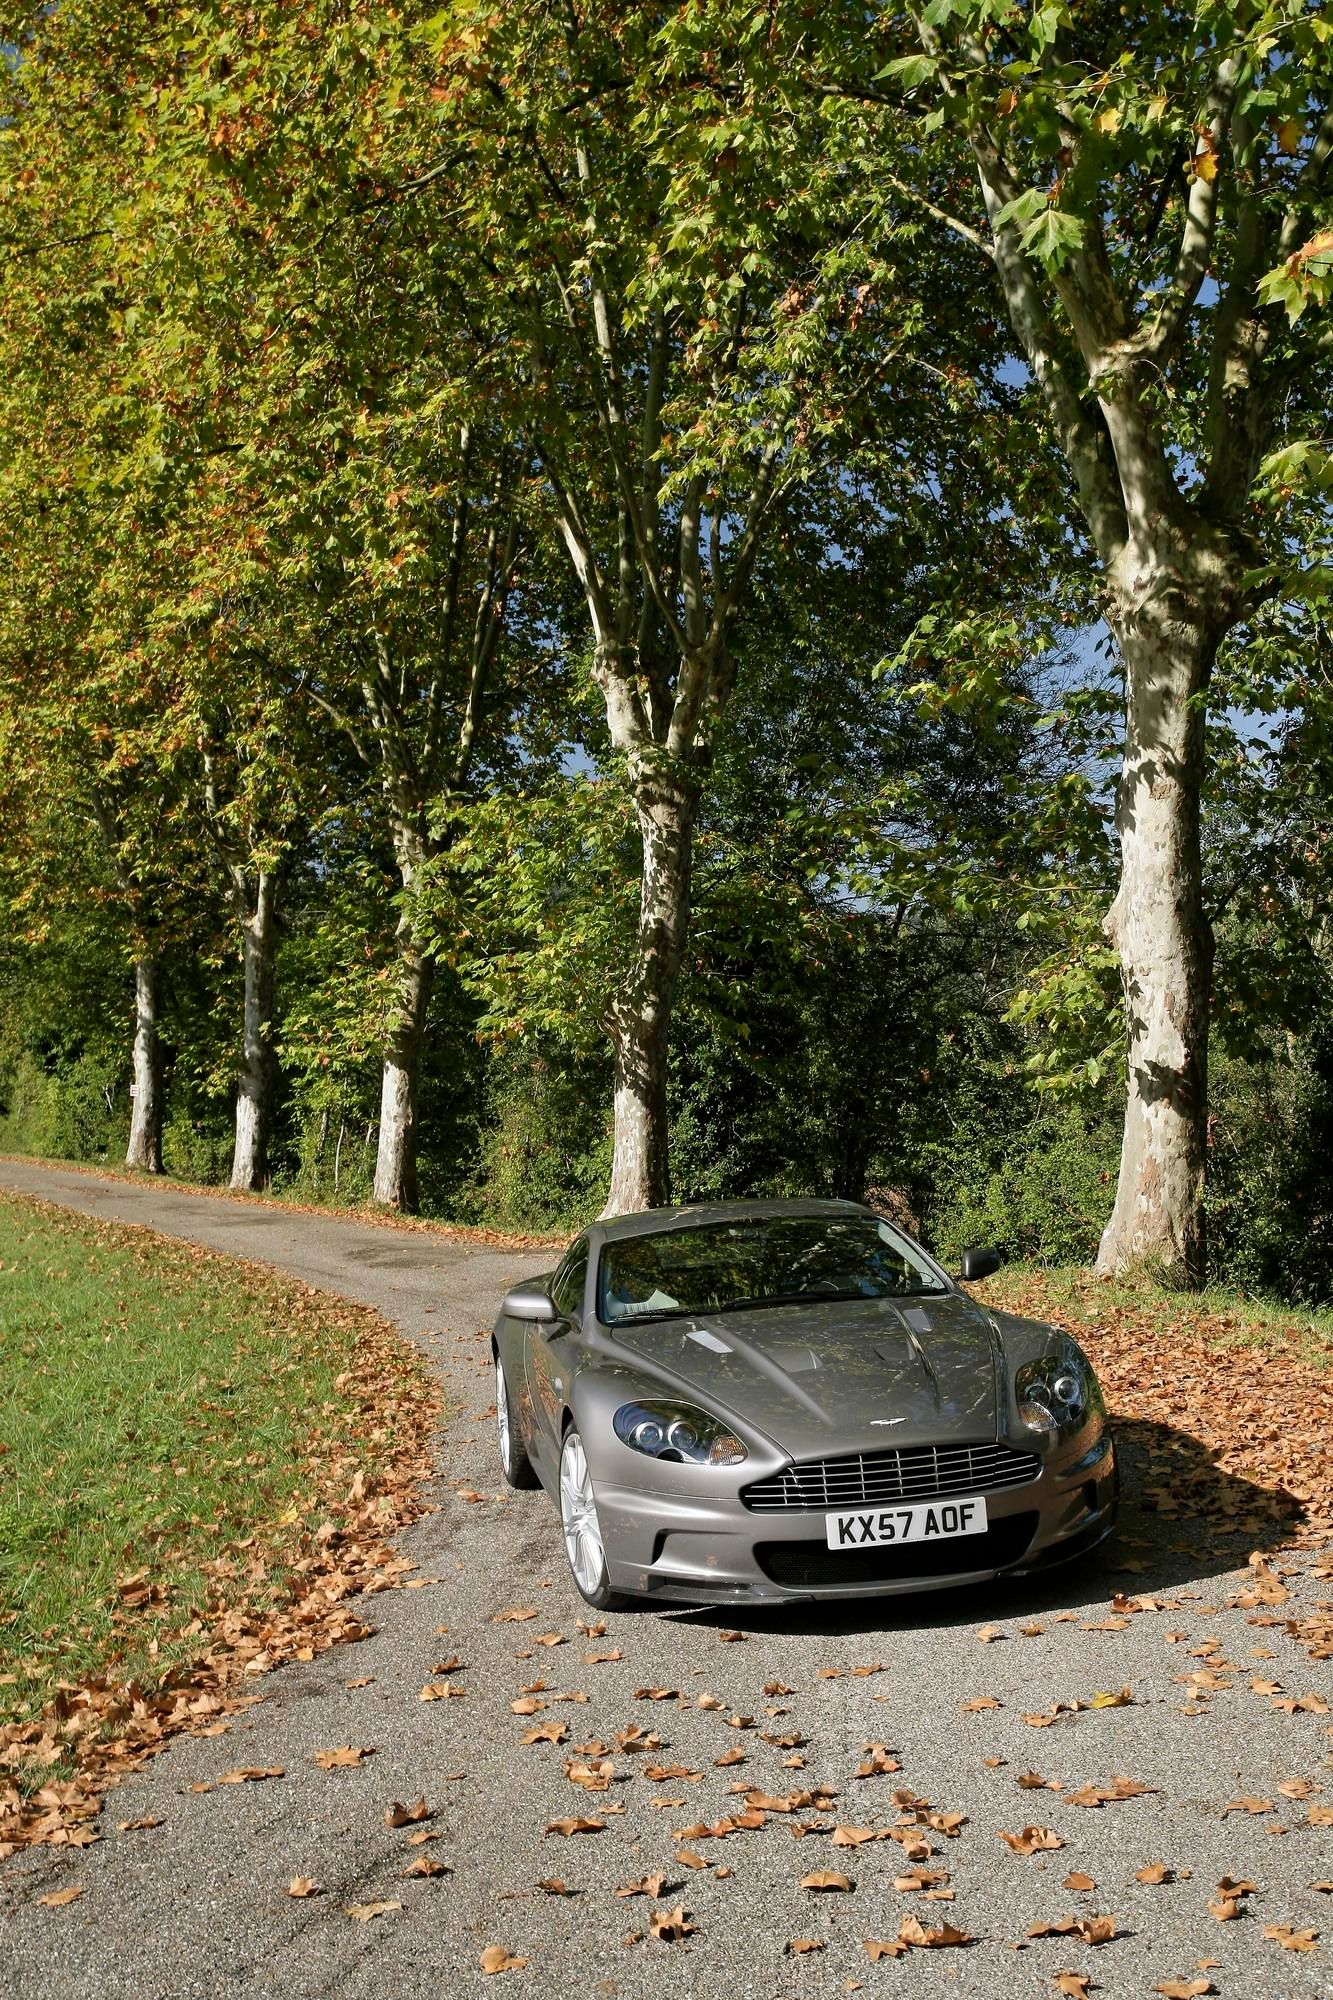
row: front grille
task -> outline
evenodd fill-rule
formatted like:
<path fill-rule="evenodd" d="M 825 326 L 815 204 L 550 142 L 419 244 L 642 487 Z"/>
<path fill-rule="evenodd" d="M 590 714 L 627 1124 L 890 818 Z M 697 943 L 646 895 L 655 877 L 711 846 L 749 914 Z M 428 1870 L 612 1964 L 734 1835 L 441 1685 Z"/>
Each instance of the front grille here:
<path fill-rule="evenodd" d="M 1041 1470 L 1041 1458 L 996 1442 L 939 1446 L 919 1446 L 840 1456 L 797 1464 L 741 1490 L 744 1506 L 758 1513 L 840 1510 L 859 1506 L 921 1501 L 1020 1486 L 1035 1480 Z"/>
<path fill-rule="evenodd" d="M 1000 1569 L 1020 1561 L 1030 1545 L 1039 1517 L 1034 1510 L 999 1519 L 983 1534 L 925 1543 L 887 1545 L 836 1551 L 815 1540 L 757 1543 L 754 1554 L 761 1571 L 774 1583 L 793 1590 L 819 1590 L 902 1581 L 926 1582 L 969 1573 Z"/>

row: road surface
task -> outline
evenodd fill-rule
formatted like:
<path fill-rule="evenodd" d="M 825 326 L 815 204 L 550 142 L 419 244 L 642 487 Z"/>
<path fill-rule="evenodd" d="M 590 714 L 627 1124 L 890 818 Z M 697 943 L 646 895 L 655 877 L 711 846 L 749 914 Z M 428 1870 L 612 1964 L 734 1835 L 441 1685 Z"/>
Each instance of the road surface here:
<path fill-rule="evenodd" d="M 1250 1682 L 1333 1698 L 1333 1667 L 1235 1607 L 1246 1548 L 1223 1560 L 1188 1523 L 1162 1528 L 1133 1505 L 1109 1554 L 1040 1583 L 866 1604 L 863 1613 L 637 1613 L 612 1616 L 598 1637 L 566 1571 L 549 1500 L 502 1487 L 493 1449 L 487 1331 L 500 1293 L 542 1258 L 416 1231 L 0 1161 L 0 1184 L 260 1261 L 381 1310 L 432 1358 L 455 1413 L 442 1435 L 433 1511 L 401 1538 L 428 1586 L 373 1598 L 374 1637 L 265 1679 L 263 1699 L 221 1740 L 182 1738 L 112 1795 L 99 1844 L 81 1853 L 31 1851 L 0 1868 L 0 1989 L 18 2000 L 172 2000 L 269 1994 L 288 2000 L 453 2000 L 464 1994 L 789 2000 L 848 1992 L 935 1996 L 1051 1996 L 1059 1971 L 1089 1973 L 1093 1996 L 1151 1995 L 1158 1982 L 1202 1980 L 1235 2000 L 1306 2000 L 1333 1994 L 1333 1897 L 1311 1886 L 1333 1875 L 1333 1839 L 1308 1814 L 1333 1799 L 1330 1714 L 1283 1709 Z M 685 1832 L 745 1810 L 732 1788 L 743 1780 L 776 1796 L 828 1786 L 837 1798 L 724 1836 Z M 890 1838 L 834 1846 L 835 1824 L 882 1831 L 903 1820 L 897 1789 L 964 1823 L 917 1824 L 926 1858 Z M 909 1913 L 929 1932 L 947 1922 L 976 1941 L 871 1961 L 863 1941 L 894 1938 Z M 616 1781 L 599 1795 L 575 1787 L 564 1767 L 583 1744 L 608 1746 Z M 1102 1945 L 1068 1931 L 1021 1944 L 1032 1924 L 1110 1913 L 1117 1936 Z M 1309 1555 L 1278 1559 L 1298 1607 L 1330 1593 Z M 1022 1716 L 1127 1687 L 1134 1705 L 1066 1712 L 1042 1729 Z M 1097 1806 L 1076 1806 L 1069 1795 L 1122 1775 L 1154 1789 Z M 1223 1875 L 1256 1883 L 1233 1922 L 1207 1912 Z M 283 1767 L 283 1779 L 192 1792 L 235 1764 Z M 947 1873 L 952 1902 L 894 1887 L 915 1865 Z M 424 1796 L 433 1815 L 423 1828 L 388 1829 L 385 1807 Z M 419 1692 L 451 1654 L 462 1698 L 422 1702 Z M 314 1753 L 348 1743 L 375 1751 L 357 1769 L 321 1770 Z M 651 1914 L 683 1906 L 693 1930 L 674 1941 L 647 1935 Z M 998 1835 L 1049 1827 L 1064 1845 L 1022 1855 Z M 1320 1932 L 1313 1951 L 1287 1950 L 1264 1927 Z M 637 1728 L 661 1737 L 661 1749 L 623 1754 L 616 1734 Z M 661 1900 L 613 1893 L 660 1870 L 667 1880 Z M 1159 1607 L 1116 1618 L 1114 1592 L 1149 1594 Z M 603 1820 L 603 1831 L 564 1836 L 544 1829 L 569 1816 Z M 523 1734 L 552 1719 L 568 1724 L 566 1741 L 523 1744 Z M 527 1965 L 488 1976 L 480 1959 L 494 1945 Z M 858 1779 L 870 1743 L 901 1768 Z M 1179 1676 L 1202 1671 L 1222 1684 L 1194 1700 Z M 81 1899 L 51 1910 L 38 1897 L 78 1882 Z M 817 1873 L 846 1875 L 850 1891 L 802 1888 Z M 423 1855 L 445 1864 L 433 1878 L 403 1875 Z M 307 1901 L 285 1893 L 296 1875 L 321 1885 Z M 159 1817 L 152 1830 L 117 1833 L 117 1820 Z M 363 1923 L 347 1906 L 401 1905 Z M 1140 1883 L 1137 1872 L 1157 1861 L 1173 1879 Z M 539 1680 L 533 1716 L 510 1709 Z M 1094 1879 L 1095 1891 L 1062 1886 L 1071 1870 Z M 1031 1770 L 1062 1789 L 1019 1786 Z"/>

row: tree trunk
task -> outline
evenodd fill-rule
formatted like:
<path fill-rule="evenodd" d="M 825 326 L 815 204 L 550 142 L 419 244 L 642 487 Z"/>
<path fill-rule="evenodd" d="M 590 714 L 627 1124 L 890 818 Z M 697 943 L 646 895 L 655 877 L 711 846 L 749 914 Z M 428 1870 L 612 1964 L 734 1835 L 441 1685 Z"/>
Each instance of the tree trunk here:
<path fill-rule="evenodd" d="M 644 852 L 636 958 L 613 1006 L 610 1028 L 615 1060 L 613 1161 L 605 1218 L 664 1205 L 670 1200 L 667 1081 L 672 1005 L 688 928 L 693 829 L 698 790 L 649 766 L 635 774 L 635 803 Z"/>
<path fill-rule="evenodd" d="M 162 1088 L 162 1055 L 159 1032 L 160 972 L 156 959 L 145 955 L 135 961 L 135 1027 L 132 1064 L 132 1116 L 125 1165 L 155 1174 L 163 1173 L 162 1140 L 163 1107 Z"/>
<path fill-rule="evenodd" d="M 1145 565 L 1128 549 L 1114 568 L 1109 616 L 1122 654 L 1126 686 L 1126 737 L 1117 808 L 1122 870 L 1117 894 L 1104 926 L 1120 955 L 1127 1033 L 1127 1099 L 1115 1208 L 1101 1240 L 1096 1270 L 1110 1276 L 1141 1264 L 1169 1281 L 1194 1285 L 1203 1282 L 1208 1030 L 1211 992 L 1212 935 L 1204 904 L 1200 840 L 1206 690 L 1217 645 L 1227 622 L 1220 578 L 1183 584 L 1180 566 Z"/>
<path fill-rule="evenodd" d="M 276 933 L 276 881 L 271 872 L 259 871 L 253 909 L 241 924 L 244 971 L 244 1034 L 242 1063 L 238 1077 L 233 1165 L 230 1184 L 233 1190 L 258 1191 L 267 1183 L 268 1148 L 271 1135 L 276 1066 L 273 1047 Z"/>
<path fill-rule="evenodd" d="M 399 1006 L 387 1036 L 384 1056 L 378 1146 L 373 1192 L 375 1201 L 412 1213 L 418 1207 L 417 1150 L 416 1124 L 424 1027 L 431 982 L 431 967 L 408 930 L 400 933 L 402 964 Z"/>

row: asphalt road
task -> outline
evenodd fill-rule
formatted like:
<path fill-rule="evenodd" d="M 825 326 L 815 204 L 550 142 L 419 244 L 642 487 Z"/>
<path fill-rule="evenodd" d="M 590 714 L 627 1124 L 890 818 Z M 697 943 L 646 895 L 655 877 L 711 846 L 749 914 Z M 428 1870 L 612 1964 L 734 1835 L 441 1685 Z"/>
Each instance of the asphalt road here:
<path fill-rule="evenodd" d="M 850 1992 L 935 1996 L 1053 1995 L 1057 1971 L 1087 1972 L 1093 1996 L 1151 1995 L 1159 1981 L 1205 1979 L 1234 2000 L 1299 2000 L 1333 1994 L 1333 1897 L 1310 1886 L 1333 1875 L 1333 1838 L 1307 1821 L 1309 1803 L 1333 1800 L 1330 1715 L 1280 1710 L 1250 1679 L 1264 1674 L 1287 1694 L 1333 1693 L 1333 1663 L 1313 1664 L 1278 1625 L 1257 1628 L 1227 1603 L 1244 1583 L 1186 1522 L 1162 1530 L 1133 1505 L 1109 1554 L 1041 1584 L 866 1603 L 863 1615 L 638 1613 L 609 1617 L 605 1637 L 588 1638 L 545 1495 L 508 1493 L 495 1465 L 486 1331 L 502 1288 L 541 1259 L 393 1229 L 0 1161 L 0 1184 L 256 1259 L 381 1309 L 432 1357 L 457 1412 L 442 1437 L 433 1511 L 402 1538 L 428 1586 L 373 1598 L 374 1637 L 264 1680 L 265 1698 L 220 1741 L 184 1737 L 111 1796 L 101 1842 L 83 1853 L 25 1853 L 0 1870 L 0 1990 L 18 2000 L 178 2000 L 217 1995 L 443 2000 L 474 1993 L 783 2000 Z M 835 1823 L 882 1830 L 900 1821 L 895 1787 L 967 1819 L 955 1835 L 923 1828 L 955 1901 L 894 1889 L 912 1857 L 891 1839 L 835 1848 Z M 680 1839 L 681 1830 L 744 1809 L 729 1789 L 742 1778 L 776 1795 L 824 1784 L 838 1792 L 827 1813 L 770 1814 L 762 1828 Z M 893 1937 L 909 1912 L 928 1929 L 952 1923 L 977 1941 L 871 1962 L 862 1941 Z M 1071 1791 L 1123 1774 L 1155 1789 L 1092 1809 L 1016 1781 L 1031 1769 Z M 609 1793 L 587 1795 L 565 1776 L 572 1748 L 606 1743 L 617 1775 Z M 1112 1913 L 1117 1936 L 1099 1946 L 1065 1933 L 1016 1948 L 1034 1922 Z M 1237 1668 L 1198 1701 L 1179 1682 L 1212 1638 Z M 434 1839 L 417 1847 L 385 1825 L 385 1806 L 426 1796 Z M 1025 1725 L 1022 1715 L 1125 1686 L 1134 1705 L 1065 1713 L 1048 1729 Z M 1217 1921 L 1206 1908 L 1224 1874 L 1256 1883 L 1236 1921 Z M 1306 1558 L 1280 1561 L 1296 1606 L 1330 1592 Z M 675 1943 L 644 1935 L 650 1914 L 682 1903 L 695 1930 Z M 236 1764 L 283 1767 L 282 1779 L 191 1792 Z M 438 1662 L 456 1653 L 463 1699 L 420 1700 Z M 1161 1605 L 1101 1631 L 1116 1590 L 1154 1594 Z M 1036 1823 L 1066 1843 L 1025 1857 L 997 1838 Z M 322 1770 L 314 1753 L 345 1743 L 374 1749 L 357 1769 Z M 1320 1932 L 1313 1952 L 1290 1951 L 1261 1935 L 1270 1924 Z M 867 1742 L 886 1745 L 901 1771 L 856 1779 Z M 659 1903 L 613 1891 L 660 1869 L 671 1887 Z M 636 1727 L 662 1737 L 660 1751 L 622 1755 L 616 1732 Z M 522 1744 L 523 1731 L 554 1718 L 570 1725 L 566 1743 Z M 572 1814 L 604 1819 L 604 1831 L 562 1836 L 545 1827 Z M 494 1944 L 528 1964 L 489 1978 L 479 1961 Z M 845 1873 L 851 1892 L 803 1890 L 802 1876 Z M 524 1719 L 509 1706 L 539 1679 L 545 1708 Z M 38 1897 L 78 1882 L 86 1893 L 64 1909 L 43 1908 Z M 374 1901 L 402 1905 L 364 1923 L 345 1911 Z M 434 1878 L 403 1876 L 423 1854 L 446 1865 Z M 323 1888 L 307 1901 L 285 1893 L 298 1874 Z M 1175 1874 L 1161 1885 L 1135 1879 L 1153 1861 Z M 653 1762 L 702 1775 L 648 1781 Z M 160 1817 L 152 1830 L 118 1833 L 117 1820 Z M 1095 1892 L 1063 1887 L 1071 1869 L 1094 1878 Z M 1269 1811 L 1224 1810 L 1238 1798 L 1272 1802 Z M 1318 1788 L 1299 1799 L 1277 1789 L 1294 1778 Z M 510 1608 L 532 1608 L 533 1620 L 494 1622 Z M 675 1690 L 669 1701 L 637 1698 L 643 1687 Z M 738 1746 L 746 1761 L 720 1768 L 714 1760 Z M 676 1862 L 683 1847 L 707 1860 L 701 1869 Z M 796 1938 L 824 1948 L 791 1956 Z M 794 1839 L 795 1822 L 827 1827 Z"/>

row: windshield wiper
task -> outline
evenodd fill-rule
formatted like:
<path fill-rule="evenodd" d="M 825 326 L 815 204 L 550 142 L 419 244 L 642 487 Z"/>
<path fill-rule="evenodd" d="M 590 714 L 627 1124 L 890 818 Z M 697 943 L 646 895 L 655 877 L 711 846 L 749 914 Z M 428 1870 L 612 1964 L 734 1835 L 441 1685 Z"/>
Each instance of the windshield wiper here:
<path fill-rule="evenodd" d="M 749 1309 L 759 1309 L 775 1306 L 845 1301 L 874 1302 L 875 1295 L 868 1295 L 857 1290 L 843 1289 L 825 1289 L 759 1294 L 735 1298 L 724 1302 L 712 1310 L 719 1313 Z"/>
<path fill-rule="evenodd" d="M 692 1316 L 688 1308 L 678 1306 L 650 1308 L 621 1315 L 607 1323 L 613 1327 L 645 1322 L 687 1316 Z"/>

